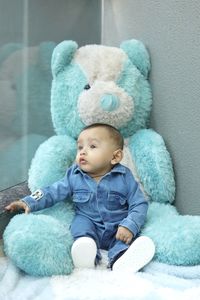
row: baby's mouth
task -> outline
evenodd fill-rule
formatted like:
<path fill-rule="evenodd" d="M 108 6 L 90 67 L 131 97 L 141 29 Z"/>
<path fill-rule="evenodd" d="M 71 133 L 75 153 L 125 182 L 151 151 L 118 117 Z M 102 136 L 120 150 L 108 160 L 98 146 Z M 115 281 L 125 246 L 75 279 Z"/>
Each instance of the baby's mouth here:
<path fill-rule="evenodd" d="M 83 158 L 82 158 L 79 160 L 80 164 L 86 164 L 88 162 Z"/>

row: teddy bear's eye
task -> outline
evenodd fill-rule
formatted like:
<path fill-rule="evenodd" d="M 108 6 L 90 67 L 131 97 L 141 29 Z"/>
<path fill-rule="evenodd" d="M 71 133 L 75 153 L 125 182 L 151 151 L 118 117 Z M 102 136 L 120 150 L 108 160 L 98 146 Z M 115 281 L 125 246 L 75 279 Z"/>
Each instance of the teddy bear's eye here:
<path fill-rule="evenodd" d="M 86 84 L 84 88 L 86 90 L 90 89 L 90 85 L 88 84 Z"/>

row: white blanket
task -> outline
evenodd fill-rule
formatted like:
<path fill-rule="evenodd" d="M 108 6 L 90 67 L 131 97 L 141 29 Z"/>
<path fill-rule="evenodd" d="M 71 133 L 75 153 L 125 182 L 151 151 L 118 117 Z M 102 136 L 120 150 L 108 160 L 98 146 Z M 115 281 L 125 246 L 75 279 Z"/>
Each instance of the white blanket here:
<path fill-rule="evenodd" d="M 106 269 L 105 262 L 100 266 L 95 269 L 75 270 L 70 276 L 37 277 L 33 277 L 25 274 L 17 269 L 6 257 L 0 257 L 0 300 L 143 300 L 196 300 L 200 299 L 200 267 L 167 267 L 167 265 L 152 262 L 141 271 L 135 274 L 116 273 Z M 188 280 L 186 278 L 188 274 Z"/>

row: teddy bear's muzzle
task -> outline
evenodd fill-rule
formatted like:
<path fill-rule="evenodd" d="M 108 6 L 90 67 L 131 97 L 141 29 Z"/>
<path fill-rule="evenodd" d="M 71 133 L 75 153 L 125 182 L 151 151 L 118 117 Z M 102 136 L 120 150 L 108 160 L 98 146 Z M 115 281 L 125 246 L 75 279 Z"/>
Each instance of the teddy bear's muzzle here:
<path fill-rule="evenodd" d="M 106 111 L 110 112 L 115 110 L 119 107 L 120 103 L 120 101 L 118 97 L 114 95 L 110 94 L 104 94 L 100 100 L 100 104 L 102 109 L 105 111 Z"/>

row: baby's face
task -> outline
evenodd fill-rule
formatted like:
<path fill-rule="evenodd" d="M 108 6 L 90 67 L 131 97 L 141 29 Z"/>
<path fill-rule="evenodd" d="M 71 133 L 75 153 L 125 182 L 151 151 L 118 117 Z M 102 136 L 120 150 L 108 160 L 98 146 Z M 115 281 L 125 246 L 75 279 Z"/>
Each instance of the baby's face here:
<path fill-rule="evenodd" d="M 102 176 L 111 170 L 112 166 L 112 162 L 114 152 L 117 148 L 116 144 L 110 135 L 108 129 L 101 127 L 97 127 L 95 128 L 90 128 L 83 131 L 80 133 L 77 143 L 77 151 L 76 162 L 84 172 L 88 173 L 92 177 L 98 176 Z"/>

